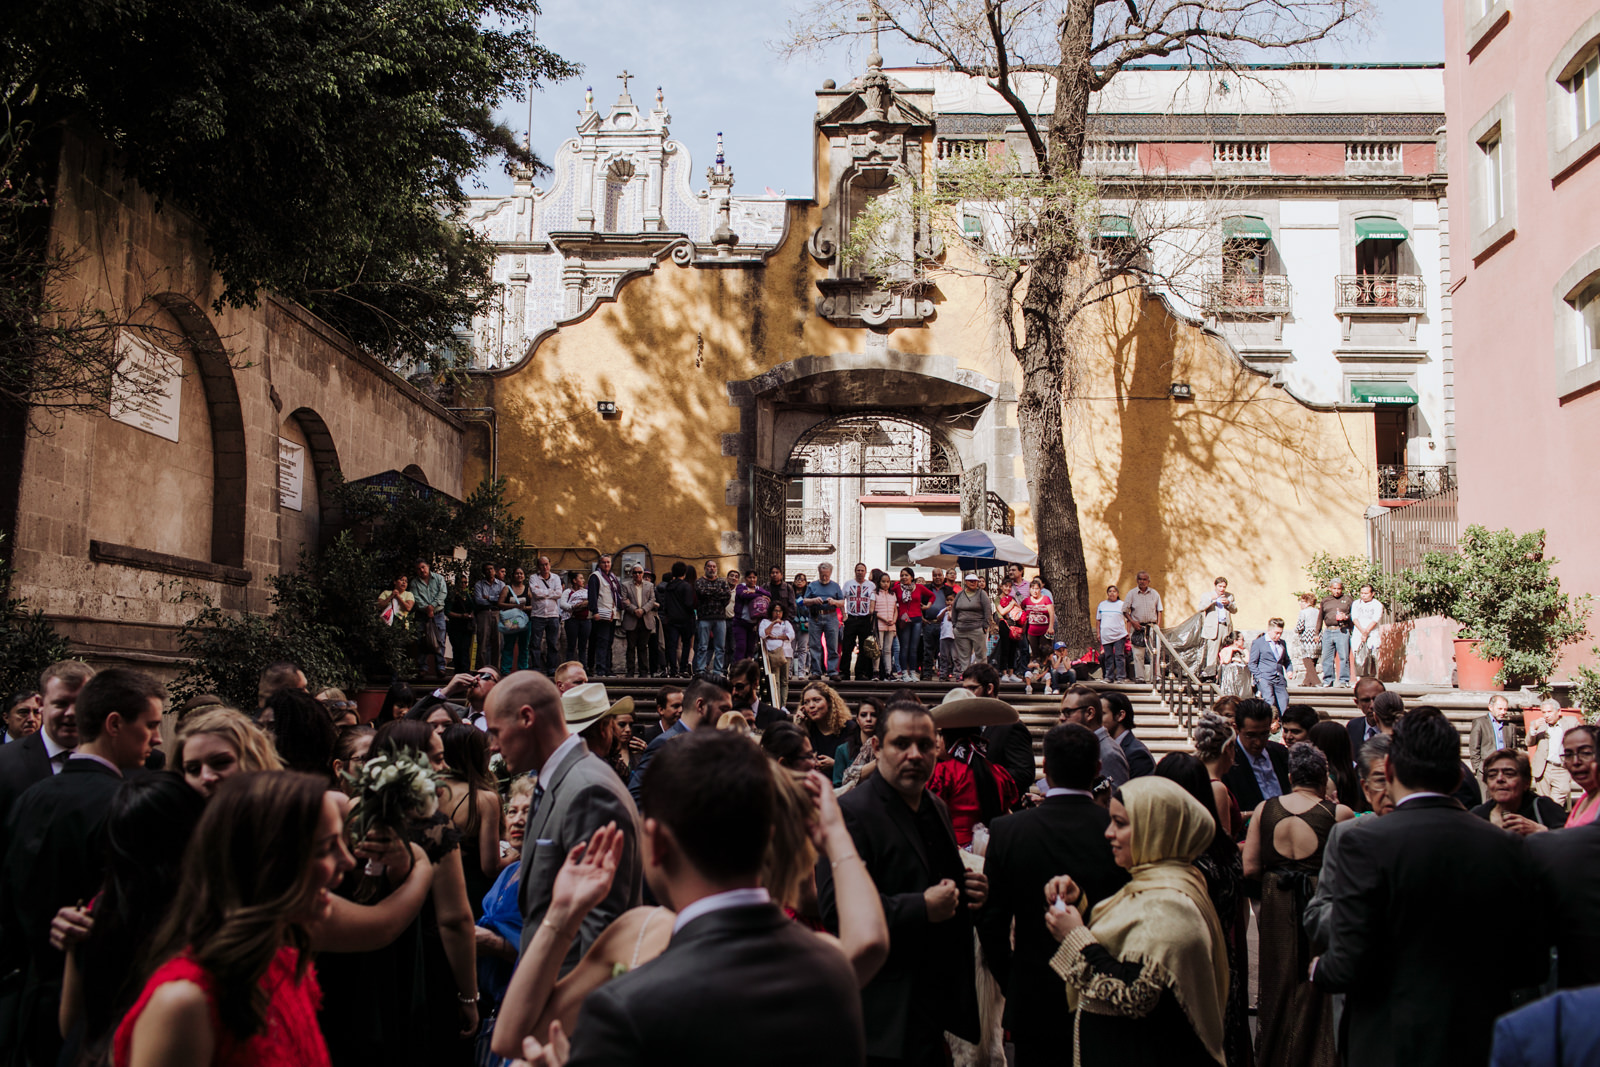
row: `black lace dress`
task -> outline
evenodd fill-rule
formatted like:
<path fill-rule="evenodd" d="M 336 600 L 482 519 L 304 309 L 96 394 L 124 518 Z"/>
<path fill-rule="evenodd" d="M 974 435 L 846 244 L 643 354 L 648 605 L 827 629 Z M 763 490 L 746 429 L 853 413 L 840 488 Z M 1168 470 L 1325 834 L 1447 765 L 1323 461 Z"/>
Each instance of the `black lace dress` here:
<path fill-rule="evenodd" d="M 392 1065 L 467 1065 L 471 1059 L 472 1043 L 459 1037 L 460 1021 L 456 984 L 443 948 L 431 893 L 417 918 L 392 944 L 368 953 L 320 953 L 315 961 L 323 997 L 319 1020 L 334 1067 L 365 1067 L 376 1062 Z M 435 865 L 460 846 L 461 836 L 446 815 L 440 813 L 410 828 L 409 835 Z M 365 878 L 360 864 L 339 887 L 338 895 L 368 905 L 384 898 L 392 890 L 385 879 Z"/>
<path fill-rule="evenodd" d="M 1229 986 L 1224 1015 L 1224 1049 L 1227 1067 L 1253 1067 L 1255 1060 L 1248 1015 L 1248 983 L 1245 905 L 1243 891 L 1242 859 L 1238 846 L 1220 833 L 1218 841 L 1193 862 L 1205 879 L 1208 896 L 1217 914 L 1226 944 L 1230 976 Z"/>

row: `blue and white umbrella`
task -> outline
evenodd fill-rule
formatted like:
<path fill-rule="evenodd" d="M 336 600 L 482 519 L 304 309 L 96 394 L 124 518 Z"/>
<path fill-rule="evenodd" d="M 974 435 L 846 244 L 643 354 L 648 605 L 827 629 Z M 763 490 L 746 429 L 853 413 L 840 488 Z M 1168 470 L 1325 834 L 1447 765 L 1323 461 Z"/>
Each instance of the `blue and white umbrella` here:
<path fill-rule="evenodd" d="M 1003 566 L 1014 563 L 1026 566 L 1037 566 L 1038 554 L 1017 538 L 1008 535 L 978 530 L 967 530 L 958 533 L 934 538 L 912 547 L 907 554 L 911 562 L 927 566 L 956 567 L 965 570 Z"/>

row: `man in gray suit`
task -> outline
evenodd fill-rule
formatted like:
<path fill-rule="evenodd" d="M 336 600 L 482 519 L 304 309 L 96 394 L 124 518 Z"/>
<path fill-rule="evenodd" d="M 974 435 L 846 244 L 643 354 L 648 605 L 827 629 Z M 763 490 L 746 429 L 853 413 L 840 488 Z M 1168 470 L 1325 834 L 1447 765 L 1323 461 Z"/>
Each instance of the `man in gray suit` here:
<path fill-rule="evenodd" d="M 538 772 L 523 850 L 519 896 L 524 919 L 522 946 L 524 950 L 548 910 L 554 881 L 569 851 L 580 842 L 588 842 L 597 829 L 613 822 L 623 832 L 625 841 L 612 888 L 604 900 L 589 913 L 562 967 L 563 974 L 570 970 L 608 924 L 641 901 L 641 869 L 639 851 L 639 821 L 636 806 L 612 767 L 591 753 L 578 735 L 569 732 L 561 697 L 554 684 L 541 673 L 525 670 L 508 676 L 493 689 L 486 704 L 487 731 L 497 740 L 503 757 L 513 773 Z"/>
<path fill-rule="evenodd" d="M 1469 758 L 1474 775 L 1484 784 L 1484 764 L 1494 752 L 1504 749 L 1518 750 L 1523 747 L 1523 732 L 1518 717 L 1513 715 L 1507 697 L 1497 694 L 1490 699 L 1486 714 L 1473 721 L 1469 734 Z"/>

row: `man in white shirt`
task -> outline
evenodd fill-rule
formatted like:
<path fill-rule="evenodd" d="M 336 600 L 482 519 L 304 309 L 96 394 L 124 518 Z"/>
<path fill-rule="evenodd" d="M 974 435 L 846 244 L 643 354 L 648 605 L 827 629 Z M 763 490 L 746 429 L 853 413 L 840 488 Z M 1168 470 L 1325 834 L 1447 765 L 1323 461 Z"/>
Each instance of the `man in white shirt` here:
<path fill-rule="evenodd" d="M 867 579 L 868 572 L 865 564 L 858 562 L 854 569 L 854 579 L 844 583 L 843 588 L 846 615 L 840 645 L 839 672 L 841 676 L 848 674 L 852 648 L 859 644 L 854 671 L 854 678 L 859 681 L 869 679 L 873 668 L 866 652 L 865 640 L 873 634 L 875 589 Z"/>
<path fill-rule="evenodd" d="M 1352 676 L 1378 675 L 1378 664 L 1377 659 L 1381 638 L 1380 626 L 1384 611 L 1384 605 L 1376 599 L 1374 587 L 1364 583 L 1359 590 L 1359 599 L 1351 605 L 1350 620 L 1352 625 L 1351 646 Z"/>
<path fill-rule="evenodd" d="M 1542 717 L 1534 721 L 1529 729 L 1530 758 L 1535 791 L 1566 808 L 1570 796 L 1571 777 L 1563 762 L 1563 737 L 1567 724 L 1562 716 L 1559 703 L 1553 699 L 1546 699 L 1540 704 Z"/>
<path fill-rule="evenodd" d="M 1103 680 L 1110 682 L 1127 680 L 1127 669 L 1125 643 L 1129 635 L 1127 613 L 1127 605 L 1121 601 L 1118 586 L 1107 586 L 1106 599 L 1095 608 L 1102 650 L 1101 664 Z"/>
<path fill-rule="evenodd" d="M 1154 661 L 1153 647 L 1155 643 L 1154 637 L 1147 632 L 1150 626 L 1160 627 L 1164 625 L 1164 607 L 1159 593 L 1151 588 L 1149 571 L 1141 571 L 1136 574 L 1137 588 L 1125 598 L 1126 612 L 1134 638 L 1133 657 L 1129 672 L 1132 679 L 1138 681 L 1152 681 L 1150 669 Z"/>
<path fill-rule="evenodd" d="M 527 588 L 530 601 L 529 650 L 531 668 L 550 674 L 561 661 L 561 626 L 559 604 L 563 589 L 560 577 L 553 574 L 549 557 L 541 555 L 537 562 L 536 572 L 527 579 Z"/>

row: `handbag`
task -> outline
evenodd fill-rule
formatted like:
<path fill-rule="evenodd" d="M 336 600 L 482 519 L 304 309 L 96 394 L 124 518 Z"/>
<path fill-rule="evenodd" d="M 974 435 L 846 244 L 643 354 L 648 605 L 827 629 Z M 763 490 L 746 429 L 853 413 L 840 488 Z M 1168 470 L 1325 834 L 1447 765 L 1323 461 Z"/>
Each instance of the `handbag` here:
<path fill-rule="evenodd" d="M 511 608 L 500 611 L 498 629 L 501 634 L 515 634 L 526 630 L 529 625 L 529 617 L 521 608 Z"/>

